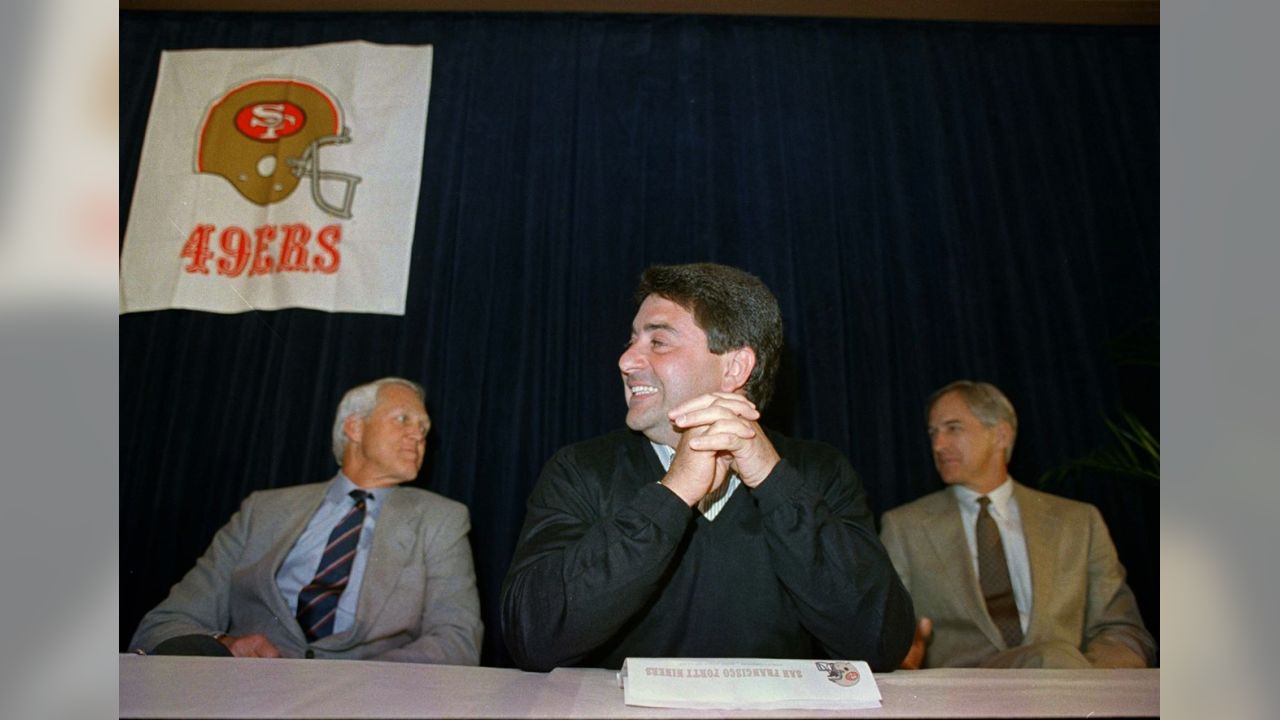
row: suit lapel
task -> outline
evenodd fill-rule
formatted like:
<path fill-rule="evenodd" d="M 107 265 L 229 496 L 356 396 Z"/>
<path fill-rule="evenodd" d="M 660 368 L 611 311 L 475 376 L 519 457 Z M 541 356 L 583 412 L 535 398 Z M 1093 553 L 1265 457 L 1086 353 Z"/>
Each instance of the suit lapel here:
<path fill-rule="evenodd" d="M 958 503 L 953 494 L 947 490 L 934 512 L 933 521 L 925 524 L 929 537 L 939 561 L 939 565 L 948 576 L 947 586 L 964 589 L 955 599 L 985 636 L 998 648 L 1005 649 L 1006 645 L 1001 634 L 989 615 L 973 565 Z"/>
<path fill-rule="evenodd" d="M 260 560 L 254 578 L 260 589 L 259 596 L 267 599 L 275 616 L 280 619 L 280 625 L 302 643 L 306 642 L 300 626 L 287 620 L 293 618 L 287 600 L 280 591 L 276 577 L 284 561 L 323 501 L 329 484 L 322 483 L 299 489 L 299 501 L 296 505 L 297 511 L 288 517 L 282 518 L 279 539 L 267 554 Z"/>
<path fill-rule="evenodd" d="M 1014 489 L 1018 502 L 1029 565 L 1032 597 L 1030 617 L 1028 623 L 1027 642 L 1033 642 L 1039 640 L 1042 614 L 1037 610 L 1045 605 L 1042 600 L 1050 596 L 1057 573 L 1057 556 L 1052 539 L 1061 536 L 1056 530 L 1058 519 L 1044 508 L 1039 497 L 1032 491 L 1016 483 Z"/>
<path fill-rule="evenodd" d="M 343 638 L 343 645 L 350 645 L 361 641 L 392 595 L 402 572 L 408 564 L 414 543 L 416 526 L 424 519 L 413 514 L 411 503 L 406 502 L 410 496 L 393 488 L 385 489 L 386 501 L 379 513 L 372 544 L 361 584 L 354 623 L 349 631 L 330 637 Z"/>

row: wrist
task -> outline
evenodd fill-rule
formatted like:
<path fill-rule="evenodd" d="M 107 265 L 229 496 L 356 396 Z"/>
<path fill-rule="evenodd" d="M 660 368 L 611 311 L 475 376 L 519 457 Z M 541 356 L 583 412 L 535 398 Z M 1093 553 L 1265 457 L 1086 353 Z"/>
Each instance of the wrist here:
<path fill-rule="evenodd" d="M 695 506 L 701 498 L 701 496 L 693 497 L 694 493 L 687 488 L 676 486 L 680 483 L 670 481 L 670 474 L 661 480 L 660 484 L 675 495 L 683 503 L 689 507 Z"/>
<path fill-rule="evenodd" d="M 750 488 L 754 489 L 764 482 L 774 471 L 781 459 L 776 452 L 772 452 L 770 457 L 764 458 L 757 462 L 749 463 L 747 468 L 738 468 L 739 479 Z"/>

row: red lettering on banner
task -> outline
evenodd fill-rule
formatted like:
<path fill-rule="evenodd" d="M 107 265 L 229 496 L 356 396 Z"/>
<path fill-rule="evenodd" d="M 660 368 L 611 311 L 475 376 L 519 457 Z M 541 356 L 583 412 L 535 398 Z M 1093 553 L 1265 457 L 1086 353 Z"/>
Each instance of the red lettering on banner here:
<path fill-rule="evenodd" d="M 241 227 L 232 225 L 219 229 L 214 225 L 202 223 L 195 225 L 181 249 L 180 257 L 189 260 L 182 270 L 188 273 L 209 275 L 209 260 L 215 260 L 217 274 L 236 278 L 247 270 L 250 277 L 286 272 L 316 272 L 332 275 L 340 269 L 341 255 L 338 246 L 342 240 L 342 226 L 338 224 L 325 225 L 316 233 L 305 223 L 259 226 L 250 233 Z M 313 255 L 307 247 L 314 233 L 317 250 Z M 278 255 L 271 253 L 277 238 L 280 242 Z M 217 236 L 216 246 L 211 242 L 215 232 Z"/>
<path fill-rule="evenodd" d="M 279 262 L 279 269 L 282 272 L 286 271 L 309 272 L 307 264 L 308 256 L 305 246 L 311 235 L 310 227 L 302 223 L 296 223 L 283 226 L 284 235 Z"/>
<path fill-rule="evenodd" d="M 327 261 L 320 255 L 315 256 L 313 260 L 313 267 L 316 271 L 329 274 L 335 273 L 339 269 L 340 255 L 336 246 L 341 240 L 341 226 L 335 224 L 324 227 L 317 236 L 317 243 L 324 252 L 330 257 Z"/>
<path fill-rule="evenodd" d="M 219 240 L 219 245 L 224 255 L 217 260 L 218 273 L 232 277 L 238 277 L 245 268 L 250 254 L 249 245 L 249 237 L 244 230 L 236 226 L 229 226 L 220 233 Z"/>
<path fill-rule="evenodd" d="M 212 257 L 212 253 L 208 249 L 209 239 L 216 226 L 207 224 L 199 224 L 193 229 L 180 254 L 181 258 L 191 258 L 184 270 L 189 273 L 209 274 L 207 263 Z"/>
<path fill-rule="evenodd" d="M 273 268 L 273 260 L 269 253 L 269 243 L 276 238 L 276 228 L 272 225 L 264 225 L 255 229 L 254 233 L 255 237 L 254 252 L 249 274 L 253 276 L 272 273 Z"/>

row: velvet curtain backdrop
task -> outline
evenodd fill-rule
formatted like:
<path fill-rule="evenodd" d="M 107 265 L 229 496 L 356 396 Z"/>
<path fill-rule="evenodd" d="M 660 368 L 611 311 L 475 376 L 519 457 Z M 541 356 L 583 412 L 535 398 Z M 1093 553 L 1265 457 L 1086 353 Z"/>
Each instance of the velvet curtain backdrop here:
<path fill-rule="evenodd" d="M 625 409 L 616 364 L 635 307 L 630 296 L 639 272 L 649 264 L 712 260 L 756 272 L 779 296 L 788 344 L 769 424 L 790 434 L 827 441 L 846 453 L 862 476 L 875 514 L 939 488 L 924 432 L 921 404 L 931 391 L 957 377 L 991 380 L 1011 395 L 1022 423 L 1011 472 L 1023 482 L 1108 440 L 1103 418 L 1124 406 L 1155 427 L 1156 370 L 1117 365 L 1110 344 L 1158 328 L 1158 29 L 682 16 L 434 14 L 189 14 L 121 12 L 121 237 L 127 217 L 161 49 L 286 46 L 354 39 L 435 46 L 434 73 L 406 314 L 398 317 L 292 310 L 223 316 L 184 310 L 120 316 L 121 648 L 144 613 L 188 570 L 245 495 L 256 489 L 324 480 L 335 471 L 327 440 L 337 400 L 353 384 L 394 373 L 423 382 L 434 423 L 420 484 L 467 504 L 486 629 L 484 663 L 509 665 L 498 627 L 497 596 L 523 517 L 525 500 L 544 462 L 559 447 L 621 425 Z M 1158 487 L 1120 478 L 1081 476 L 1050 490 L 1098 503 L 1112 531 L 1149 625 L 1158 634 Z"/>

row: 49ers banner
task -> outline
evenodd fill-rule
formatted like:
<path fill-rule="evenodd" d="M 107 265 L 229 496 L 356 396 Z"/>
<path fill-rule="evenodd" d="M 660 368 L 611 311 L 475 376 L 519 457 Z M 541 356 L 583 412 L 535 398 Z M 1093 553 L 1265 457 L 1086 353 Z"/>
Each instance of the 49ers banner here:
<path fill-rule="evenodd" d="M 420 181 L 432 63 L 432 46 L 382 46 L 361 41 L 282 49 L 166 51 L 162 55 L 121 258 L 121 312 L 182 308 L 225 313 L 300 307 L 339 312 L 403 314 Z"/>

